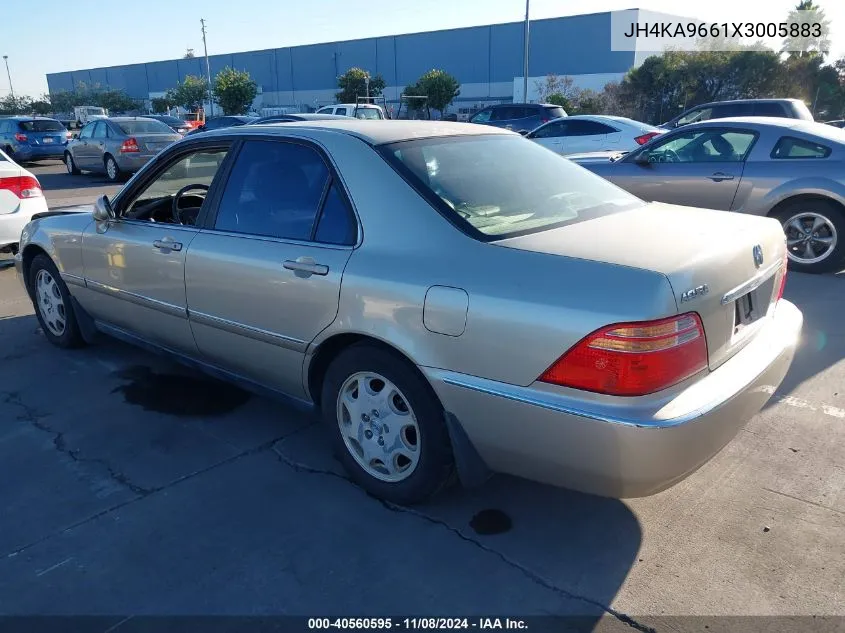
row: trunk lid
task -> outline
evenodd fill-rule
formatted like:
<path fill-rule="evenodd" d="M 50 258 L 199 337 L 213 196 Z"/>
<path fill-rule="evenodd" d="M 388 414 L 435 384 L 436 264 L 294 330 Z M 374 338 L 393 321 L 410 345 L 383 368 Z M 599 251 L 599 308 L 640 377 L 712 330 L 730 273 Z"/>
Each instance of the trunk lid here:
<path fill-rule="evenodd" d="M 540 233 L 499 241 L 497 245 L 650 270 L 664 274 L 671 284 L 679 313 L 694 311 L 701 317 L 705 329 L 710 367 L 714 369 L 742 348 L 754 335 L 766 318 L 778 290 L 779 276 L 786 250 L 783 229 L 777 220 L 741 214 L 657 203 L 650 203 L 635 209 L 577 223 Z"/>
<path fill-rule="evenodd" d="M 183 138 L 175 132 L 168 134 L 144 134 L 134 135 L 138 145 L 142 151 L 152 152 L 156 153 L 162 150 L 174 142 Z"/>

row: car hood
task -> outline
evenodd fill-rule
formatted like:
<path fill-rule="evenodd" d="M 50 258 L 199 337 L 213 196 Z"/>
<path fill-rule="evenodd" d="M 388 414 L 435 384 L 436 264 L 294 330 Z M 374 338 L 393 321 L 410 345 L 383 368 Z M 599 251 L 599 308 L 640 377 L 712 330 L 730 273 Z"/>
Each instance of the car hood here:
<path fill-rule="evenodd" d="M 94 208 L 93 203 L 88 205 L 80 205 L 76 206 L 59 208 L 45 212 L 37 213 L 32 216 L 31 220 L 35 220 L 50 217 L 63 215 L 84 213 L 91 214 Z"/>

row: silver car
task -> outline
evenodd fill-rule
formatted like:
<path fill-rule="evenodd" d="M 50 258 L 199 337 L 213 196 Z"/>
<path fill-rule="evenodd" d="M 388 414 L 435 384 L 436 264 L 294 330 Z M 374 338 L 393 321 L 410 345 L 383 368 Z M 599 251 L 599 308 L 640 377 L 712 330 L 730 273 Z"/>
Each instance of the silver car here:
<path fill-rule="evenodd" d="M 683 479 L 715 455 L 767 401 L 789 369 L 802 325 L 802 313 L 781 297 L 786 274 L 784 234 L 776 220 L 647 203 L 517 134 L 488 126 L 438 122 L 346 120 L 231 128 L 186 138 L 158 155 L 111 200 L 103 196 L 93 208 L 37 216 L 24 230 L 15 264 L 48 340 L 62 348 L 83 345 L 101 332 L 166 353 L 210 373 L 321 411 L 338 455 L 352 478 L 373 495 L 401 504 L 423 501 L 457 476 L 470 485 L 497 471 L 618 498 L 653 494 Z"/>
<path fill-rule="evenodd" d="M 68 174 L 77 175 L 83 171 L 103 173 L 114 183 L 136 172 L 161 150 L 183 137 L 167 125 L 157 120 L 143 117 L 114 117 L 88 122 L 68 144 L 64 154 L 64 161 Z"/>
<path fill-rule="evenodd" d="M 571 156 L 572 160 L 646 200 L 772 217 L 780 221 L 786 234 L 791 267 L 801 272 L 820 273 L 839 270 L 845 267 L 845 131 L 824 124 L 793 119 L 749 117 L 710 121 L 688 125 L 658 137 L 642 147 L 623 156 Z"/>

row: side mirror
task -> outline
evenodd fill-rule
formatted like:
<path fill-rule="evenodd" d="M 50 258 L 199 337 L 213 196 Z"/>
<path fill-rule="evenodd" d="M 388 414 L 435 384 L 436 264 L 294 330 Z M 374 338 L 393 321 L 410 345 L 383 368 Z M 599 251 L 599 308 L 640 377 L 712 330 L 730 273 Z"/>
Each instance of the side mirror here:
<path fill-rule="evenodd" d="M 78 139 L 79 137 L 79 133 L 73 133 L 72 135 L 72 139 Z"/>
<path fill-rule="evenodd" d="M 106 222 L 114 220 L 116 216 L 114 211 L 108 198 L 106 195 L 102 195 L 96 200 L 92 214 L 96 222 Z"/>
<path fill-rule="evenodd" d="M 525 137 L 528 137 L 531 131 L 529 130 L 519 130 L 519 134 L 520 134 Z"/>
<path fill-rule="evenodd" d="M 644 152 L 642 152 L 636 156 L 633 161 L 636 164 L 642 166 L 649 166 L 652 164 L 649 160 L 648 155 Z"/>

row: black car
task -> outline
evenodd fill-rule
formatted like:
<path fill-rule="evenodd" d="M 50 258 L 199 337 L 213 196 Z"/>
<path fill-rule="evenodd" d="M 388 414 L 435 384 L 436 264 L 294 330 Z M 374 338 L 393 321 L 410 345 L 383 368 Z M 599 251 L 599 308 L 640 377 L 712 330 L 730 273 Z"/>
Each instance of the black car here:
<path fill-rule="evenodd" d="M 249 116 L 234 115 L 232 116 L 223 116 L 207 119 L 204 125 L 200 126 L 188 133 L 189 136 L 200 132 L 238 126 L 246 125 L 255 121 L 257 117 Z"/>
<path fill-rule="evenodd" d="M 476 113 L 469 119 L 469 123 L 483 124 L 520 131 L 530 131 L 551 120 L 567 116 L 565 110 L 560 106 L 553 104 L 511 103 L 490 106 Z"/>
<path fill-rule="evenodd" d="M 157 120 L 167 125 L 176 132 L 180 134 L 185 135 L 191 131 L 191 126 L 183 119 L 174 116 L 150 114 L 151 115 L 142 115 L 146 118 L 149 118 Z"/>
<path fill-rule="evenodd" d="M 671 129 L 692 123 L 715 119 L 752 116 L 759 117 L 778 117 L 813 121 L 814 117 L 802 100 L 794 99 L 745 99 L 706 103 L 691 108 L 669 121 L 659 126 L 665 129 Z"/>
<path fill-rule="evenodd" d="M 256 119 L 248 123 L 248 125 L 266 124 L 270 123 L 289 122 L 301 121 L 324 120 L 344 120 L 350 118 L 345 116 L 311 113 L 293 113 L 289 114 L 270 115 Z"/>

